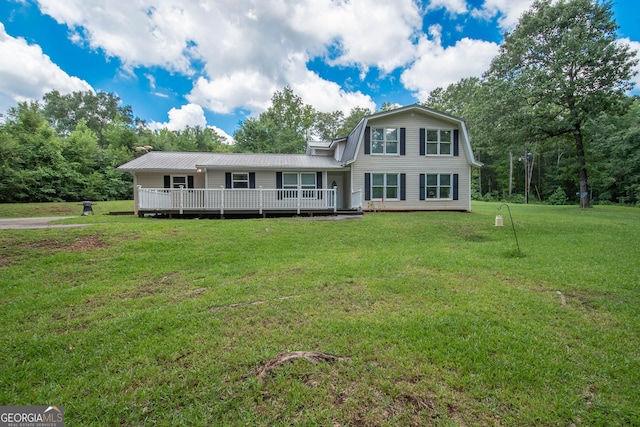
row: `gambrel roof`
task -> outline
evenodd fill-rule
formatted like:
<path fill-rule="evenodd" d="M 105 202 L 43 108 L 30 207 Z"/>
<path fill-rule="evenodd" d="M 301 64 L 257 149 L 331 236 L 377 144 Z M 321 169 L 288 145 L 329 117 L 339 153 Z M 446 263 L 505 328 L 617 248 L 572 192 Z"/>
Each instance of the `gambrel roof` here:
<path fill-rule="evenodd" d="M 471 147 L 469 137 L 464 120 L 460 118 L 417 104 L 414 104 L 400 108 L 377 113 L 364 117 L 353 130 L 348 137 L 346 147 L 341 160 L 343 164 L 348 165 L 356 160 L 359 147 L 364 139 L 363 136 L 369 121 L 375 119 L 406 112 L 414 112 L 434 116 L 438 118 L 458 124 L 460 126 L 462 135 L 462 143 L 465 144 L 465 153 L 470 164 L 479 167 L 483 164 L 476 161 Z"/>

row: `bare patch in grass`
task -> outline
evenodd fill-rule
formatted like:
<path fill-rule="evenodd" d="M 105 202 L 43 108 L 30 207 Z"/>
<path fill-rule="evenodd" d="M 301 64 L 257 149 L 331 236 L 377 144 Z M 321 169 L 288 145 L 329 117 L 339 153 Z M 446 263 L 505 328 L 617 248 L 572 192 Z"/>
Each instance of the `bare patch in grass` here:
<path fill-rule="evenodd" d="M 175 277 L 178 276 L 178 272 L 173 272 L 164 276 L 160 280 L 154 281 L 150 281 L 118 294 L 119 297 L 123 299 L 128 298 L 142 298 L 164 292 L 168 289 L 176 284 Z"/>
<path fill-rule="evenodd" d="M 75 239 L 46 239 L 30 241 L 26 241 L 16 244 L 20 248 L 37 250 L 56 251 L 83 252 L 98 249 L 103 249 L 112 245 L 106 241 L 100 233 L 91 235 L 79 237 Z"/>
<path fill-rule="evenodd" d="M 101 249 L 106 248 L 110 245 L 103 241 L 99 235 L 93 235 L 80 238 L 71 243 L 68 248 L 72 251 L 78 251 L 82 252 L 97 249 Z"/>
<path fill-rule="evenodd" d="M 64 252 L 85 252 L 95 250 L 108 248 L 112 245 L 105 240 L 100 233 L 76 238 L 63 237 L 57 238 L 48 238 L 37 240 L 24 240 L 18 241 L 15 239 L 0 239 L 0 268 L 6 268 L 23 262 L 27 262 L 34 256 L 33 251 L 43 252 L 47 253 L 63 251 Z"/>
<path fill-rule="evenodd" d="M 304 359 L 314 364 L 322 362 L 332 362 L 350 359 L 349 357 L 342 357 L 320 352 L 295 351 L 293 352 L 283 353 L 268 361 L 258 372 L 256 376 L 261 379 L 275 367 L 294 360 L 300 359 Z"/>
<path fill-rule="evenodd" d="M 224 309 L 243 307 L 263 304 L 269 302 L 265 300 L 257 300 L 255 301 L 233 303 L 228 305 L 220 306 L 214 306 L 209 308 L 210 311 L 216 311 Z M 277 301 L 281 301 L 297 297 L 298 296 L 288 296 L 284 297 L 277 298 Z"/>

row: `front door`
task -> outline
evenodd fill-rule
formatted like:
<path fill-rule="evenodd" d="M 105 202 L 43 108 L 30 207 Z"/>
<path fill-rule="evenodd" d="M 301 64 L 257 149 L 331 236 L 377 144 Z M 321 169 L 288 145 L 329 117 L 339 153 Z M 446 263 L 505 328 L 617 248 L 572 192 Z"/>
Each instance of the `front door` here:
<path fill-rule="evenodd" d="M 337 209 L 343 209 L 344 207 L 343 179 L 343 174 L 333 174 L 329 173 L 327 177 L 327 181 L 329 188 L 336 188 L 336 205 Z"/>

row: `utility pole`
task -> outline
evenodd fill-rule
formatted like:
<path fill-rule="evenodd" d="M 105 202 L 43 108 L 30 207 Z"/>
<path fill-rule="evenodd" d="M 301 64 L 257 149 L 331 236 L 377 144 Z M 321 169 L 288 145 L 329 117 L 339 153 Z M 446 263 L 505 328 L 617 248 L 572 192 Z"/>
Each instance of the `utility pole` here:
<path fill-rule="evenodd" d="M 525 170 L 525 204 L 528 204 L 529 202 L 530 185 L 532 168 L 532 161 L 533 155 L 525 149 L 525 155 L 518 159 L 524 162 Z"/>

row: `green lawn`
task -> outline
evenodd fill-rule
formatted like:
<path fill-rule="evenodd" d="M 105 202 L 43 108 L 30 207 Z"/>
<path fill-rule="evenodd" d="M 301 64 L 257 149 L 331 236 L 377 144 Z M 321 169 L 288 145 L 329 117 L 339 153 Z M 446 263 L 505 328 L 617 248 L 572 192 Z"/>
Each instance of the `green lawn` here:
<path fill-rule="evenodd" d="M 70 229 L 0 230 L 0 405 L 62 405 L 68 425 L 323 425 L 552 426 L 640 425 L 640 208 L 598 207 L 583 211 L 574 206 L 511 205 L 521 250 L 518 256 L 507 210 L 497 211 L 499 204 L 473 203 L 474 213 L 379 213 L 344 221 L 297 219 L 231 220 L 161 220 L 103 215 L 110 210 L 132 210 L 132 202 L 98 203 L 94 217 L 79 217 L 82 208 L 73 203 L 65 213 L 77 216 L 64 222 L 90 222 L 92 226 Z M 260 369 L 279 354 L 296 350 L 322 352 L 346 358 L 316 365 L 302 359 L 279 365 L 262 378 L 255 377 Z M 0 205 L 0 217 L 18 216 L 16 205 Z M 495 214 L 505 215 L 505 227 L 494 227 Z"/>

